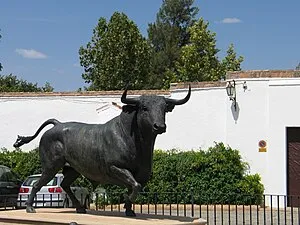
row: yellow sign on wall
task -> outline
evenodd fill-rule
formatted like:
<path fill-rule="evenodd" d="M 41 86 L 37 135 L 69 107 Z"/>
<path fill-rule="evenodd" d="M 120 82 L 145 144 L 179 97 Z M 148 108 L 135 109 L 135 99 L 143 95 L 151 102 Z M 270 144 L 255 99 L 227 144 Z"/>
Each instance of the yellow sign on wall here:
<path fill-rule="evenodd" d="M 263 148 L 259 148 L 259 152 L 267 152 L 267 148 L 265 147 L 261 147 Z"/>

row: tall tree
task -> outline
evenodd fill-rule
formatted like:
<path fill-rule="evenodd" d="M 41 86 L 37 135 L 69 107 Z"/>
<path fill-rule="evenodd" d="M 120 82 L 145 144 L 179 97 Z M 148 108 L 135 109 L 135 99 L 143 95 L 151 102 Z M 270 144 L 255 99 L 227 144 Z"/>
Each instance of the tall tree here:
<path fill-rule="evenodd" d="M 0 92 L 51 92 L 54 90 L 53 87 L 51 87 L 50 83 L 46 82 L 45 86 L 41 87 L 38 87 L 36 82 L 34 85 L 34 83 L 28 82 L 22 79 L 18 79 L 15 75 L 9 74 L 11 75 L 4 76 L 0 75 Z"/>
<path fill-rule="evenodd" d="M 241 56 L 237 57 L 237 55 L 234 49 L 234 45 L 232 44 L 230 44 L 227 51 L 227 55 L 225 57 L 222 61 L 222 64 L 226 72 L 229 71 L 240 71 L 241 69 L 241 63 L 243 62 L 244 58 Z"/>
<path fill-rule="evenodd" d="M 182 52 L 181 56 L 176 65 L 178 72 L 177 81 L 210 81 L 219 80 L 222 75 L 223 71 L 220 63 L 216 54 L 220 51 L 216 47 L 215 33 L 208 30 L 208 22 L 205 22 L 201 17 L 194 25 L 189 28 L 190 36 L 190 44 L 182 47 Z"/>
<path fill-rule="evenodd" d="M 122 89 L 129 82 L 132 89 L 144 89 L 147 83 L 150 65 L 150 47 L 147 41 L 143 38 L 134 22 L 130 20 L 124 13 L 114 12 L 108 23 L 104 17 L 99 18 L 98 24 L 94 29 L 91 41 L 87 43 L 86 47 L 80 47 L 79 51 L 80 59 L 80 63 L 84 68 L 84 72 L 82 76 L 86 83 L 90 84 L 89 90 L 113 90 Z"/>
<path fill-rule="evenodd" d="M 189 35 L 188 28 L 196 21 L 195 17 L 199 10 L 197 7 L 193 7 L 194 0 L 163 0 L 162 6 L 157 14 L 156 22 L 152 24 L 149 24 L 148 31 L 149 40 L 153 48 L 152 65 L 152 73 L 151 75 L 154 87 L 159 88 L 168 88 L 170 81 L 173 80 L 176 73 L 175 63 L 180 56 L 181 48 L 189 43 Z"/>
<path fill-rule="evenodd" d="M 176 64 L 178 72 L 177 76 L 176 81 L 214 81 L 224 79 L 227 71 L 237 71 L 241 70 L 241 63 L 244 61 L 242 56 L 237 57 L 233 44 L 230 45 L 227 51 L 227 54 L 224 59 L 220 61 L 217 55 L 219 51 L 216 46 L 216 33 L 212 32 L 208 29 L 209 23 L 200 18 L 194 25 L 189 28 L 190 36 L 190 44 L 182 47 L 181 57 Z"/>

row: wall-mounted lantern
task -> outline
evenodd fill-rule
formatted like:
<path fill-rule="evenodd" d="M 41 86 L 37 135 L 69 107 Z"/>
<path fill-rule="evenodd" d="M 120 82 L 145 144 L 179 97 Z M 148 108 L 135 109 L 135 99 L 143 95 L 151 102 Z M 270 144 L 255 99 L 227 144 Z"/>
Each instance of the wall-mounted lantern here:
<path fill-rule="evenodd" d="M 246 81 L 244 81 L 243 86 L 244 91 L 246 91 L 248 88 Z"/>
<path fill-rule="evenodd" d="M 236 90 L 235 86 L 236 86 L 234 79 L 233 81 L 228 81 L 226 88 L 227 94 L 230 100 L 233 101 L 234 107 L 236 112 Z"/>

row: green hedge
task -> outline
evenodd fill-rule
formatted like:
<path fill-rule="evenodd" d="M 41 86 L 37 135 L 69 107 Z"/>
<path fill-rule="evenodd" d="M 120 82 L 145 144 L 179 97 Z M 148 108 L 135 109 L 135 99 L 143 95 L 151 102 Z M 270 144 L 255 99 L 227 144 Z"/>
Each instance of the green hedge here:
<path fill-rule="evenodd" d="M 261 182 L 261 177 L 257 174 L 248 174 L 249 170 L 248 164 L 242 160 L 241 156 L 238 151 L 226 146 L 222 143 L 217 143 L 207 150 L 190 151 L 168 150 L 170 151 L 155 150 L 153 161 L 153 174 L 151 179 L 146 186 L 143 191 L 149 194 L 142 194 L 137 198 L 137 203 L 147 202 L 170 203 L 178 203 L 182 202 L 189 203 L 192 201 L 198 204 L 212 203 L 257 204 L 261 204 L 264 188 Z M 0 163 L 10 167 L 24 180 L 28 175 L 41 172 L 40 163 L 37 149 L 27 152 L 21 152 L 20 150 L 8 151 L 2 149 L 0 156 Z M 124 188 L 113 185 L 104 185 L 108 195 L 110 203 L 117 203 L 123 200 L 123 194 L 126 190 Z M 76 182 L 88 187 L 91 190 L 95 188 L 87 179 L 80 177 Z"/>
<path fill-rule="evenodd" d="M 19 149 L 16 149 L 12 151 L 8 151 L 6 148 L 2 148 L 0 154 L 0 164 L 3 165 L 10 167 L 14 173 L 16 173 L 20 179 L 24 181 L 29 175 L 42 173 L 41 172 L 41 163 L 40 161 L 38 148 L 35 149 L 28 152 L 24 152 Z M 87 187 L 89 190 L 93 190 L 93 186 L 91 182 L 90 182 L 85 178 L 81 176 L 73 183 L 83 186 Z"/>
<path fill-rule="evenodd" d="M 41 172 L 41 168 L 39 156 L 38 149 L 35 149 L 28 152 L 23 152 L 19 149 L 16 149 L 12 151 L 8 151 L 7 149 L 3 148 L 1 149 L 0 158 L 0 164 L 3 165 L 10 167 L 19 177 L 22 180 L 26 179 L 26 177 L 32 174 L 42 173 Z"/>
<path fill-rule="evenodd" d="M 238 151 L 226 146 L 222 143 L 217 143 L 207 150 L 189 151 L 170 150 L 168 151 L 157 150 L 154 152 L 153 165 L 153 174 L 151 179 L 143 190 L 151 194 L 139 196 L 137 203 L 142 202 L 149 201 L 161 203 L 171 203 L 182 202 L 189 203 L 192 201 L 199 204 L 211 203 L 220 204 L 261 204 L 264 189 L 259 174 L 248 174 L 249 170 L 248 164 L 242 160 L 241 156 Z M 109 195 L 113 196 L 113 193 L 120 192 L 120 188 L 115 186 L 106 185 L 105 187 Z M 112 203 L 118 203 L 120 196 L 110 199 Z M 169 192 L 177 192 L 177 195 Z"/>
<path fill-rule="evenodd" d="M 175 150 L 166 152 L 162 151 L 156 151 L 154 159 L 153 177 L 147 186 L 148 191 L 153 192 L 163 192 L 173 190 L 177 192 L 189 192 L 192 190 L 196 202 L 212 203 L 253 203 L 261 200 L 264 189 L 258 174 L 253 175 L 247 174 L 249 167 L 247 163 L 243 161 L 238 150 L 234 150 L 228 146 L 226 146 L 222 143 L 217 143 L 206 151 L 201 150 L 197 151 L 180 152 Z M 246 196 L 248 196 L 245 202 Z M 247 199 L 251 196 L 251 199 Z"/>

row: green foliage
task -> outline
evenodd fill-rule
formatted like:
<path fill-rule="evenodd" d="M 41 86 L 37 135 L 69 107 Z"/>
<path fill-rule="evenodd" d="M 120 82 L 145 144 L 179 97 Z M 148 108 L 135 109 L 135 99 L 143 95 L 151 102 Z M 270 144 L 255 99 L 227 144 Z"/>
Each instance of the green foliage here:
<path fill-rule="evenodd" d="M 164 0 L 161 7 L 158 12 L 156 22 L 152 24 L 150 22 L 148 29 L 148 36 L 152 47 L 153 47 L 152 61 L 151 85 L 155 88 L 169 88 L 169 84 L 173 81 L 174 76 L 177 72 L 175 67 L 175 63 L 180 56 L 181 51 L 181 47 L 187 45 L 189 42 L 189 35 L 188 29 L 195 21 L 195 17 L 199 10 L 197 7 L 193 7 L 194 0 Z"/>
<path fill-rule="evenodd" d="M 216 47 L 216 34 L 208 29 L 209 23 L 204 21 L 201 17 L 194 25 L 189 28 L 190 34 L 190 44 L 182 47 L 182 51 L 181 56 L 176 65 L 178 72 L 178 81 L 188 82 L 197 81 L 215 81 L 220 79 L 225 76 L 224 72 L 218 59 L 217 54 L 219 51 Z"/>
<path fill-rule="evenodd" d="M 145 201 L 149 201 L 161 203 L 174 203 L 181 202 L 190 203 L 193 195 L 193 201 L 198 204 L 210 203 L 223 204 L 233 203 L 244 204 L 261 204 L 264 189 L 258 174 L 251 175 L 247 174 L 249 167 L 247 163 L 243 162 L 238 150 L 231 149 L 228 145 L 227 147 L 222 143 L 217 143 L 207 150 L 181 152 L 177 150 L 164 151 L 160 150 L 155 150 L 153 161 L 153 176 L 144 189 L 144 191 L 153 194 L 147 195 L 140 195 L 137 200 L 137 203 Z M 110 200 L 113 203 L 117 203 L 121 195 L 115 195 L 121 190 L 125 190 L 109 185 L 105 187 L 108 193 L 114 193 Z M 177 194 L 170 194 L 170 191 Z"/>
<path fill-rule="evenodd" d="M 128 17 L 123 13 L 115 12 L 108 23 L 104 18 L 100 18 L 98 23 L 93 32 L 92 40 L 86 46 L 79 49 L 80 61 L 81 64 L 84 68 L 84 72 L 82 76 L 86 83 L 91 83 L 89 90 L 118 90 L 123 89 L 128 82 L 130 83 L 130 89 L 142 89 L 146 86 L 150 67 L 150 47 L 147 41 L 143 38 L 134 22 L 128 19 Z"/>
<path fill-rule="evenodd" d="M 46 82 L 44 86 L 42 87 L 41 88 L 43 92 L 53 92 L 54 90 L 54 89 L 49 82 Z"/>
<path fill-rule="evenodd" d="M 237 57 L 233 45 L 229 46 L 226 57 L 222 60 L 218 59 L 217 55 L 219 51 L 216 47 L 216 34 L 208 29 L 208 23 L 201 18 L 197 21 L 196 17 L 200 9 L 193 6 L 195 0 L 163 0 L 160 8 L 156 16 L 156 22 L 148 24 L 148 40 L 145 40 L 141 35 L 136 25 L 123 13 L 115 12 L 107 23 L 105 18 L 100 18 L 97 25 L 94 29 L 92 39 L 86 46 L 79 49 L 80 62 L 84 69 L 83 78 L 90 86 L 83 90 L 113 90 L 122 89 L 129 82 L 132 89 L 168 89 L 171 82 L 216 81 L 225 78 L 226 72 L 240 70 L 243 57 Z"/>
<path fill-rule="evenodd" d="M 26 179 L 26 177 L 32 174 L 41 173 L 41 169 L 39 157 L 38 149 L 35 149 L 28 152 L 23 152 L 19 149 L 13 150 L 14 151 L 9 151 L 6 149 L 1 149 L 0 156 L 0 164 L 3 165 L 10 167 L 19 177 L 22 180 Z"/>
<path fill-rule="evenodd" d="M 35 84 L 34 84 L 21 79 L 18 79 L 17 76 L 11 74 L 9 75 L 0 75 L 0 92 L 49 92 L 53 91 L 53 87 L 51 87 L 50 83 L 46 82 L 45 86 L 43 87 L 38 87 L 36 82 Z"/>
<path fill-rule="evenodd" d="M 38 148 L 35 149 L 28 152 L 24 152 L 19 149 L 16 149 L 12 151 L 8 151 L 7 149 L 3 148 L 2 148 L 0 152 L 0 164 L 3 165 L 10 167 L 14 173 L 16 173 L 20 179 L 24 181 L 28 176 L 34 174 L 38 174 L 42 172 L 41 167 L 41 163 L 40 161 Z M 90 190 L 94 190 L 92 184 L 89 180 L 82 176 L 80 176 L 74 183 L 74 185 L 77 185 L 86 187 Z"/>
<path fill-rule="evenodd" d="M 222 143 L 217 143 L 205 151 L 204 150 L 183 152 L 178 150 L 168 150 L 170 151 L 155 150 L 153 161 L 153 174 L 151 179 L 143 189 L 145 193 L 141 193 L 138 197 L 136 203 L 148 202 L 157 203 L 191 203 L 191 201 L 197 204 L 213 203 L 218 204 L 259 204 L 262 202 L 264 189 L 259 174 L 248 175 L 249 165 L 243 161 L 238 151 L 226 146 Z M 9 167 L 23 179 L 32 174 L 42 172 L 37 149 L 27 152 L 22 152 L 18 149 L 10 152 L 3 148 L 0 154 L 0 163 Z M 127 191 L 124 187 L 120 187 L 115 185 L 101 185 L 106 191 L 108 198 L 99 198 L 99 204 L 106 204 L 110 203 L 114 204 L 124 202 L 124 195 Z M 81 177 L 76 180 L 75 184 L 87 187 L 90 191 L 95 190 L 98 184 L 94 183 L 83 177 Z"/>
<path fill-rule="evenodd" d="M 261 182 L 261 177 L 257 174 L 251 175 L 247 174 L 249 175 L 245 175 L 242 180 L 241 179 L 237 185 L 240 191 L 244 196 L 239 196 L 240 198 L 238 201 L 246 204 L 252 204 L 254 203 L 259 204 L 262 202 L 263 198 L 262 194 L 264 190 L 264 187 L 262 183 Z M 255 196 L 255 198 L 254 198 L 250 196 Z M 241 199 L 241 197 L 243 197 L 243 199 Z"/>
<path fill-rule="evenodd" d="M 152 64 L 152 70 L 150 80 L 153 87 L 168 89 L 171 82 L 216 81 L 225 78 L 226 72 L 241 70 L 240 64 L 244 59 L 240 56 L 237 58 L 233 45 L 230 45 L 225 58 L 221 62 L 217 55 L 219 51 L 216 47 L 216 34 L 208 29 L 209 24 L 202 17 L 197 21 L 195 18 L 199 10 L 197 7 L 193 7 L 194 0 L 164 0 L 162 5 L 157 15 L 156 23 L 149 25 L 148 34 L 150 43 L 153 47 Z"/>
<path fill-rule="evenodd" d="M 242 56 L 240 56 L 237 58 L 236 52 L 234 50 L 234 45 L 232 44 L 231 43 L 227 51 L 227 55 L 225 57 L 222 61 L 222 65 L 227 73 L 227 71 L 240 71 L 241 69 L 241 64 L 243 61 L 244 60 Z"/>

